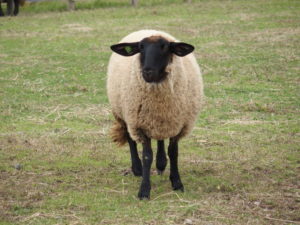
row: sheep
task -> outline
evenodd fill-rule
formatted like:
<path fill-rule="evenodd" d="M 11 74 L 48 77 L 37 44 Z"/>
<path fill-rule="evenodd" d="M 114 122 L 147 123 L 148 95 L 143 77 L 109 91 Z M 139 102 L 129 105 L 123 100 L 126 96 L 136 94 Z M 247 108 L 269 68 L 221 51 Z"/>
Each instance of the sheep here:
<path fill-rule="evenodd" d="M 15 15 L 14 16 L 18 15 L 19 11 L 19 5 L 23 6 L 25 4 L 25 0 L 0 0 L 0 16 L 4 16 L 5 14 L 2 9 L 1 5 L 1 1 L 3 3 L 7 3 L 7 15 L 11 16 Z"/>
<path fill-rule="evenodd" d="M 138 194 L 138 199 L 149 199 L 151 186 L 150 181 L 150 170 L 153 158 L 151 139 L 157 140 L 156 167 L 159 175 L 166 169 L 167 161 L 164 144 L 164 139 L 169 139 L 168 154 L 170 161 L 170 179 L 173 190 L 185 191 L 178 170 L 178 141 L 191 132 L 203 102 L 203 82 L 199 66 L 193 54 L 194 47 L 186 43 L 180 42 L 170 35 L 162 31 L 148 30 L 141 30 L 132 33 L 122 39 L 120 43 L 110 46 L 113 52 L 109 61 L 107 76 L 107 92 L 109 101 L 115 121 L 112 131 L 112 139 L 121 146 L 128 142 L 131 155 L 131 168 L 134 176 L 142 176 L 142 180 Z M 137 143 L 141 143 L 143 147 L 142 156 L 142 164 L 137 151 Z"/>

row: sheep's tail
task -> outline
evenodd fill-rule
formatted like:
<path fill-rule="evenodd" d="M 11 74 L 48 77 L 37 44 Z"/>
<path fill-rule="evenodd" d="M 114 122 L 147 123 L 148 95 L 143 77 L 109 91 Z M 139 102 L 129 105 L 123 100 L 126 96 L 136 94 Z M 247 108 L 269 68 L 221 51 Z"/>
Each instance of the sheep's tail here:
<path fill-rule="evenodd" d="M 122 146 L 127 142 L 127 134 L 128 136 L 126 124 L 122 121 L 120 120 L 116 120 L 111 130 L 111 135 L 113 142 L 115 142 L 117 145 Z"/>

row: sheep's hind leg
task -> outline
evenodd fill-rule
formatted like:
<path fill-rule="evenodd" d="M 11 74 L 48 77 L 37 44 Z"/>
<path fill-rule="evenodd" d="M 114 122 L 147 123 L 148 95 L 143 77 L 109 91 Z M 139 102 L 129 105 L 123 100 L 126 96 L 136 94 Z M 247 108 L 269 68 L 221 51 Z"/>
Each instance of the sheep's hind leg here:
<path fill-rule="evenodd" d="M 166 168 L 167 162 L 166 154 L 164 144 L 164 140 L 158 140 L 157 143 L 157 148 L 156 163 L 157 173 L 161 176 L 165 169 Z"/>
<path fill-rule="evenodd" d="M 128 133 L 127 135 L 127 139 L 130 149 L 131 158 L 132 166 L 131 168 L 134 175 L 137 176 L 142 176 L 142 164 L 138 154 L 137 147 L 137 145 L 135 141 L 134 142 Z"/>
<path fill-rule="evenodd" d="M 170 160 L 170 178 L 172 185 L 173 190 L 179 190 L 184 191 L 184 187 L 181 181 L 180 176 L 178 170 L 178 140 L 175 136 L 175 138 L 170 138 L 170 142 L 168 148 L 168 153 Z"/>
<path fill-rule="evenodd" d="M 13 0 L 7 0 L 7 15 L 12 16 L 13 16 L 13 6 L 14 8 Z"/>
<path fill-rule="evenodd" d="M 149 199 L 150 197 L 151 184 L 150 181 L 150 172 L 151 166 L 153 159 L 153 155 L 151 147 L 151 139 L 147 138 L 145 138 L 145 140 L 143 143 L 143 177 L 142 181 L 138 195 L 139 199 Z"/>

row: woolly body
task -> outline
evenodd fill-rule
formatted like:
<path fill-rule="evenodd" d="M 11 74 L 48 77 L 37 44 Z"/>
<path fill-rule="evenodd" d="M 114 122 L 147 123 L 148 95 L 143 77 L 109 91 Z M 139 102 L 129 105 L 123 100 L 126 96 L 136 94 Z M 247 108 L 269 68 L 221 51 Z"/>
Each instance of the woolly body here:
<path fill-rule="evenodd" d="M 113 53 L 110 59 L 108 68 L 107 89 L 109 101 L 119 129 L 115 129 L 115 136 L 126 136 L 126 127 L 132 139 L 138 142 L 143 142 L 143 134 L 152 139 L 161 140 L 176 136 L 180 138 L 190 133 L 193 127 L 203 99 L 203 84 L 200 69 L 193 54 L 190 54 L 184 57 L 180 57 L 173 55 L 172 59 L 166 69 L 168 73 L 166 79 L 158 83 L 146 83 L 142 77 L 140 63 L 139 54 L 130 57 L 126 57 Z M 137 42 L 147 37 L 156 36 L 160 36 L 171 42 L 178 42 L 175 38 L 168 34 L 160 31 L 150 30 L 141 30 L 130 34 L 121 40 L 121 42 Z M 117 139 L 120 143 L 123 142 Z"/>

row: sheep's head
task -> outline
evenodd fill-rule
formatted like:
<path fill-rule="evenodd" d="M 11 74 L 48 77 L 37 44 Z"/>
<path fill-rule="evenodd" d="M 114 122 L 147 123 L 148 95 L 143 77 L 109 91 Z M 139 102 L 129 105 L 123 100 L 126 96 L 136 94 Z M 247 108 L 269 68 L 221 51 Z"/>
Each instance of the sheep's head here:
<path fill-rule="evenodd" d="M 164 38 L 160 36 L 152 36 L 144 39 L 140 42 L 128 43 L 121 43 L 111 46 L 111 49 L 115 52 L 123 56 L 132 56 L 140 52 L 140 60 L 142 72 L 143 77 L 146 82 L 155 82 L 157 83 L 162 81 L 166 78 L 167 74 L 166 69 L 167 65 L 171 62 L 173 54 L 181 57 L 185 56 L 190 53 L 194 50 L 193 46 L 189 44 L 181 42 L 170 42 Z"/>

